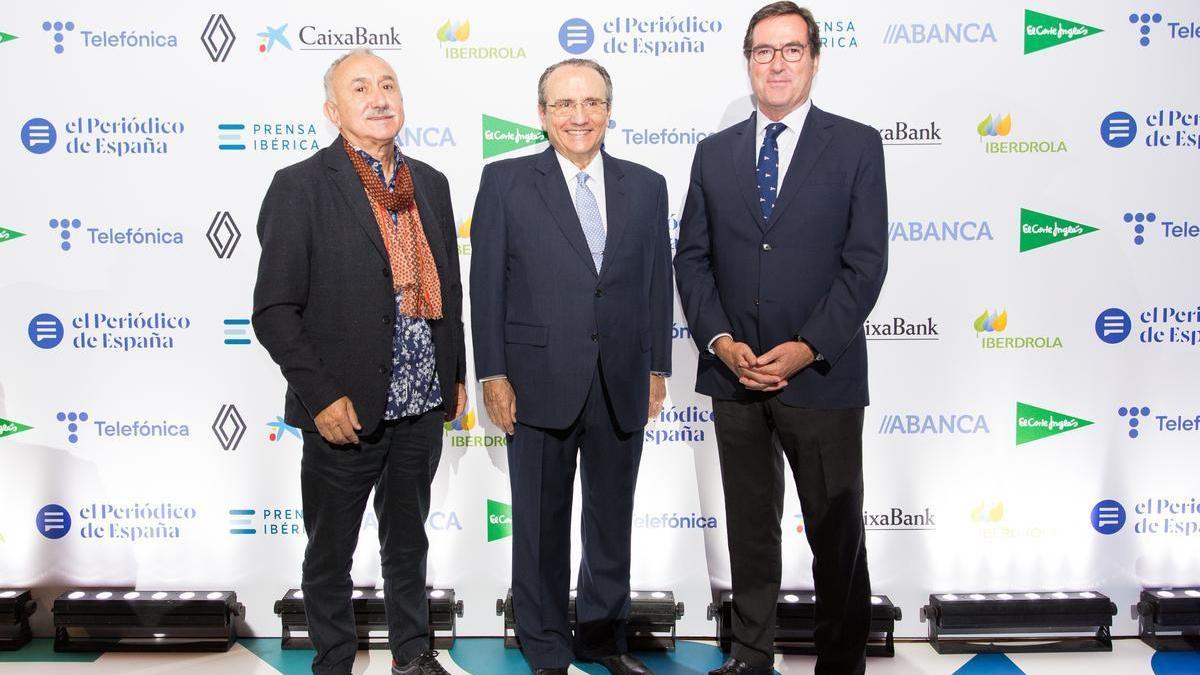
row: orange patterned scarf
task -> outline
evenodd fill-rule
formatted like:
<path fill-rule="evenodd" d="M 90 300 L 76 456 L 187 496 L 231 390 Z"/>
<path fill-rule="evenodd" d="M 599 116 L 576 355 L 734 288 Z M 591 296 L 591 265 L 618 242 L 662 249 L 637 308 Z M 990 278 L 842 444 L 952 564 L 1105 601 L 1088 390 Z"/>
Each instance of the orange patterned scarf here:
<path fill-rule="evenodd" d="M 349 142 L 343 139 L 344 147 L 368 195 L 387 252 L 392 273 L 394 293 L 401 294 L 400 312 L 406 316 L 427 319 L 440 319 L 442 315 L 440 283 L 432 253 L 424 231 L 414 196 L 414 189 L 409 165 L 403 162 L 399 168 L 394 191 L 390 191 L 382 184 L 375 173 Z M 393 223 L 389 211 L 398 213 L 397 223 Z"/>

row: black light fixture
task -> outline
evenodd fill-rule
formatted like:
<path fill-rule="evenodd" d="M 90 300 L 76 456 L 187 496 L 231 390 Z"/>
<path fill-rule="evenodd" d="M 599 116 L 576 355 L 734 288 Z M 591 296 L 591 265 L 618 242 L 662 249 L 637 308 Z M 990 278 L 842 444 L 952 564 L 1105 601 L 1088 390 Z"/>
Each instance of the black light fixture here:
<path fill-rule="evenodd" d="M 354 588 L 351 595 L 359 649 L 388 649 L 388 627 L 384 602 L 384 590 L 375 588 Z M 444 649 L 452 647 L 456 638 L 456 619 L 463 616 L 463 601 L 455 599 L 455 591 L 451 589 L 427 589 L 431 647 Z M 290 588 L 274 605 L 274 612 L 280 617 L 282 625 L 281 649 L 312 649 L 303 602 L 303 590 Z"/>
<path fill-rule="evenodd" d="M 244 616 L 244 608 L 233 591 L 187 591 L 99 590 L 90 589 L 65 592 L 55 600 L 52 608 L 55 630 L 54 650 L 60 652 L 87 651 L 227 651 L 237 639 L 233 617 Z"/>
<path fill-rule="evenodd" d="M 684 616 L 684 604 L 676 602 L 672 591 L 654 590 L 639 590 L 630 592 L 631 605 L 626 625 L 626 641 L 629 649 L 639 651 L 674 650 L 676 645 L 678 620 Z M 504 618 L 504 643 L 506 647 L 515 648 L 521 646 L 517 635 L 511 588 L 505 598 L 497 600 L 496 614 Z M 576 606 L 576 591 L 572 590 L 569 597 L 568 620 L 569 628 L 574 631 L 577 623 Z"/>
<path fill-rule="evenodd" d="M 1158 651 L 1200 650 L 1200 588 L 1169 588 L 1145 588 L 1141 591 L 1139 602 L 1132 607 L 1133 617 L 1139 621 L 1139 638 L 1148 645 Z"/>
<path fill-rule="evenodd" d="M 1112 651 L 1111 624 L 1117 608 L 1106 595 L 1095 591 L 951 593 L 929 595 L 929 604 L 921 609 L 920 621 L 928 623 L 928 636 L 931 646 L 940 654 L 999 652 L 1023 653 Z"/>
<path fill-rule="evenodd" d="M 32 637 L 29 621 L 29 617 L 36 612 L 37 604 L 33 599 L 31 591 L 27 589 L 8 589 L 0 588 L 0 651 L 10 651 L 19 649 L 29 643 Z"/>
<path fill-rule="evenodd" d="M 812 590 L 781 590 L 777 598 L 774 651 L 785 654 L 816 654 L 814 639 L 816 597 Z M 895 622 L 901 620 L 902 612 L 886 595 L 871 595 L 871 618 L 866 654 L 873 657 L 895 657 L 894 639 Z M 732 591 L 725 590 L 720 593 L 718 600 L 708 606 L 708 618 L 717 622 L 717 641 L 721 651 L 730 652 L 732 645 Z"/>

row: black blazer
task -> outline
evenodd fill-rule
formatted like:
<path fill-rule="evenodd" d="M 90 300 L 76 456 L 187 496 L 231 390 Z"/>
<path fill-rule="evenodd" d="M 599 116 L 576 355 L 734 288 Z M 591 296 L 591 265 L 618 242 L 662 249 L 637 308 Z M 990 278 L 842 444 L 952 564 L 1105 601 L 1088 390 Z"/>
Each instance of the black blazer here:
<path fill-rule="evenodd" d="M 506 374 L 517 395 L 517 419 L 528 425 L 564 429 L 579 416 L 599 360 L 619 428 L 629 433 L 646 425 L 650 372 L 670 372 L 672 292 L 665 178 L 643 166 L 603 154 L 607 233 L 602 269 L 597 273 L 554 148 L 539 154 L 494 162 L 484 167 L 472 221 L 471 304 L 476 377 Z"/>
<path fill-rule="evenodd" d="M 756 116 L 700 141 L 696 149 L 690 185 L 681 219 L 679 247 L 674 262 L 682 306 L 700 351 L 696 391 L 723 400 L 746 398 L 750 393 L 706 347 L 715 334 L 728 333 L 760 354 L 790 339 L 805 338 L 825 359 L 797 373 L 777 395 L 787 405 L 811 408 L 848 408 L 868 405 L 867 350 L 862 327 L 880 292 L 887 268 L 887 203 L 882 142 L 873 128 L 811 107 L 770 218 L 763 222 L 756 182 Z"/>
<path fill-rule="evenodd" d="M 262 204 L 257 229 L 262 249 L 254 295 L 253 324 L 256 335 L 280 368 L 288 384 L 284 416 L 288 424 L 313 432 L 313 417 L 343 395 L 350 397 L 366 435 L 382 420 L 392 369 L 392 338 L 396 312 L 390 267 L 380 231 L 364 188 L 339 139 L 309 158 L 277 172 Z M 437 372 L 445 406 L 453 406 L 456 383 L 465 382 L 465 353 L 462 318 L 462 294 L 455 227 L 447 178 L 435 169 L 406 155 L 413 179 L 416 203 L 440 278 L 443 318 L 431 322 Z"/>

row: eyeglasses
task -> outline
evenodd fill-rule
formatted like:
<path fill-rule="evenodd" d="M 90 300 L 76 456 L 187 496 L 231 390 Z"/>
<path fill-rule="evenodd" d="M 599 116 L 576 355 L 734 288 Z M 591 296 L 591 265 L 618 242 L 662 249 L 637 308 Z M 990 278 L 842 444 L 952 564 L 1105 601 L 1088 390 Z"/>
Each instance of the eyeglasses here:
<path fill-rule="evenodd" d="M 765 64 L 772 62 L 776 52 L 780 52 L 784 61 L 791 62 L 799 62 L 803 57 L 807 50 L 807 45 L 796 43 L 795 43 L 776 48 L 768 46 L 757 46 L 752 48 L 748 53 L 756 63 Z"/>
<path fill-rule="evenodd" d="M 607 101 L 593 98 L 589 98 L 582 101 L 566 100 L 561 100 L 545 104 L 545 108 L 551 111 L 551 114 L 557 117 L 567 117 L 573 114 L 576 109 L 582 108 L 583 112 L 589 116 L 599 114 L 605 111 L 609 105 Z"/>

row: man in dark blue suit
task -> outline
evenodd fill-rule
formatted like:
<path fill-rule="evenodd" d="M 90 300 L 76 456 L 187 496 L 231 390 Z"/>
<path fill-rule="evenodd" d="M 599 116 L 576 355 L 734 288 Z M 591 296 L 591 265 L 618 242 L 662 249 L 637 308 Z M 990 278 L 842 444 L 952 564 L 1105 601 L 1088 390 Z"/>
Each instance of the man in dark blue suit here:
<path fill-rule="evenodd" d="M 811 104 L 809 92 L 819 65 L 820 37 L 812 14 L 789 1 L 764 6 L 752 17 L 743 44 L 757 109 L 750 119 L 705 139 L 697 146 L 674 264 L 683 308 L 700 350 L 696 390 L 714 398 L 715 425 L 726 506 L 733 595 L 733 653 L 715 675 L 769 675 L 772 669 L 775 611 L 781 576 L 780 532 L 784 490 L 783 462 L 776 441 L 791 465 L 815 562 L 817 674 L 863 673 L 870 614 L 870 591 L 862 519 L 862 422 L 868 399 L 866 345 L 862 325 L 879 295 L 886 269 L 886 195 L 882 141 L 872 128 L 822 111 Z"/>
<path fill-rule="evenodd" d="M 473 216 L 470 290 L 475 364 L 489 418 L 509 435 L 509 465 L 513 504 L 513 596 L 520 646 L 534 671 L 563 674 L 575 656 L 600 663 L 617 675 L 650 672 L 627 651 L 624 628 L 628 614 L 632 507 L 645 423 L 660 413 L 670 366 L 672 303 L 670 251 L 667 227 L 667 190 L 662 176 L 642 166 L 612 157 L 601 150 L 612 101 L 611 79 L 603 67 L 591 60 L 569 59 L 546 69 L 539 82 L 539 115 L 552 147 L 541 154 L 493 163 L 484 168 Z M 576 597 L 577 626 L 573 641 L 568 626 L 571 506 L 577 452 L 582 466 L 582 553 Z"/>

